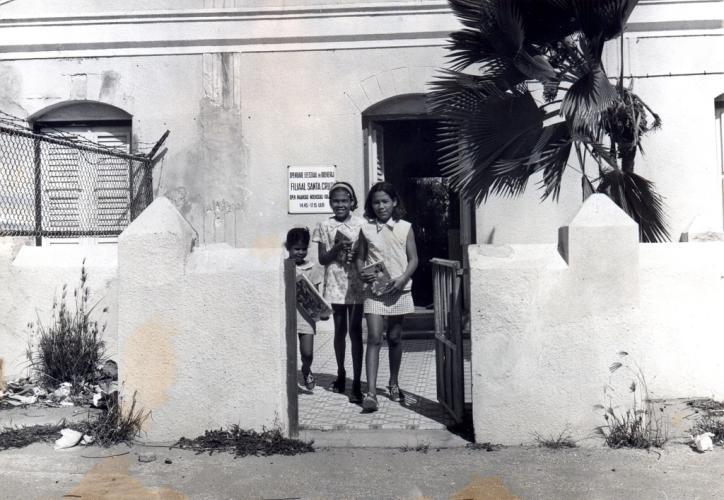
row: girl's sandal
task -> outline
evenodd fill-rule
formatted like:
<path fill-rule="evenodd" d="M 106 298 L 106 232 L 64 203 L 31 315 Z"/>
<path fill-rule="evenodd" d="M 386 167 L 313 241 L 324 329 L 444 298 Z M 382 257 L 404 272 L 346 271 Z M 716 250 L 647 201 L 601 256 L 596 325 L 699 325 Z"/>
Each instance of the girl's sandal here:
<path fill-rule="evenodd" d="M 353 386 L 351 394 L 349 398 L 350 403 L 357 404 L 359 404 L 363 402 L 364 396 L 359 385 L 353 384 Z"/>
<path fill-rule="evenodd" d="M 372 412 L 377 411 L 379 407 L 376 396 L 368 393 L 364 397 L 362 405 L 365 412 Z"/>
<path fill-rule="evenodd" d="M 394 402 L 399 402 L 402 398 L 403 397 L 398 385 L 396 384 L 387 387 L 389 395 L 389 399 Z"/>
<path fill-rule="evenodd" d="M 336 380 L 331 383 L 328 387 L 330 391 L 341 394 L 345 393 L 346 383 L 346 373 L 339 373 Z"/>

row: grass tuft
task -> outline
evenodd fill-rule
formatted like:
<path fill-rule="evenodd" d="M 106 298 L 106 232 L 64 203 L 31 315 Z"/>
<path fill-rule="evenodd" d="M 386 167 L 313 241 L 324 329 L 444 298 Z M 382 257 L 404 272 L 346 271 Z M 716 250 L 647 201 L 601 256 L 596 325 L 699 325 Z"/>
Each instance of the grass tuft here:
<path fill-rule="evenodd" d="M 609 378 L 609 383 L 604 389 L 604 396 L 608 401 L 608 405 L 594 405 L 598 409 L 603 411 L 603 417 L 606 423 L 595 430 L 603 437 L 606 444 L 612 448 L 632 448 L 649 449 L 653 447 L 660 448 L 668 441 L 668 434 L 662 418 L 655 418 L 646 380 L 642 370 L 635 361 L 630 365 L 627 358 L 628 352 L 622 351 L 618 353 L 622 360 L 612 363 L 609 368 L 612 375 L 620 369 L 624 372 L 628 372 L 633 378 L 628 385 L 627 389 L 631 399 L 631 406 L 624 411 L 613 403 L 615 391 Z"/>
<path fill-rule="evenodd" d="M 415 446 L 411 446 L 406 444 L 401 447 L 400 450 L 402 452 L 415 452 L 428 453 L 430 446 L 429 441 L 424 443 L 419 443 Z"/>
<path fill-rule="evenodd" d="M 80 286 L 74 290 L 72 303 L 69 305 L 67 284 L 63 286 L 60 300 L 55 299 L 52 308 L 52 317 L 50 323 L 46 325 L 38 319 L 37 324 L 28 324 L 32 340 L 25 354 L 41 385 L 46 388 L 55 388 L 64 382 L 70 382 L 75 391 L 86 384 L 95 382 L 98 375 L 97 368 L 105 359 L 105 346 L 102 335 L 106 325 L 99 326 L 98 322 L 90 319 L 96 305 L 89 305 L 90 289 L 87 284 L 88 277 L 84 259 L 81 271 Z"/>
<path fill-rule="evenodd" d="M 572 438 L 569 427 L 567 427 L 558 434 L 553 434 L 548 436 L 544 436 L 538 433 L 534 433 L 534 438 L 539 447 L 543 447 L 553 449 L 573 448 L 577 447 L 576 441 Z"/>
<path fill-rule="evenodd" d="M 472 443 L 467 443 L 465 447 L 468 449 L 477 450 L 484 450 L 488 452 L 499 451 L 503 446 L 499 444 L 495 444 L 488 442 L 480 443 L 474 442 Z"/>
<path fill-rule="evenodd" d="M 204 435 L 191 439 L 183 437 L 172 446 L 184 449 L 189 449 L 195 451 L 199 454 L 207 452 L 211 454 L 221 452 L 231 452 L 236 457 L 282 455 L 295 455 L 314 451 L 313 443 L 284 437 L 280 429 L 264 430 L 260 433 L 253 430 L 243 430 L 237 425 L 232 425 L 228 430 L 222 429 L 205 431 Z"/>
<path fill-rule="evenodd" d="M 70 425 L 73 429 L 93 437 L 93 443 L 103 447 L 109 447 L 120 443 L 130 444 L 141 433 L 143 425 L 151 413 L 141 408 L 137 408 L 136 393 L 134 392 L 130 407 L 126 409 L 116 398 L 111 398 L 106 409 L 94 420 L 89 419 L 78 424 Z"/>

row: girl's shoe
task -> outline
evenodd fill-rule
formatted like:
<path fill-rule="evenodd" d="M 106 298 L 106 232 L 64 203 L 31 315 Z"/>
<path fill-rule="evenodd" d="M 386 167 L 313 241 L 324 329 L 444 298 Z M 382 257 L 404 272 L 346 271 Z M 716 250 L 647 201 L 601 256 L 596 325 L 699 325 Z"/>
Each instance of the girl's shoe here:
<path fill-rule="evenodd" d="M 376 396 L 372 394 L 368 393 L 368 394 L 364 396 L 363 403 L 362 401 L 363 410 L 367 412 L 372 412 L 377 411 L 379 407 Z"/>
<path fill-rule="evenodd" d="M 305 385 L 306 389 L 310 391 L 314 389 L 316 384 L 315 379 L 311 372 L 305 377 Z"/>
<path fill-rule="evenodd" d="M 346 372 L 339 372 L 336 380 L 330 384 L 329 389 L 333 392 L 342 394 L 345 392 L 346 384 Z"/>
<path fill-rule="evenodd" d="M 394 402 L 398 402 L 403 398 L 402 393 L 397 384 L 389 386 L 388 387 L 389 399 Z"/>
<path fill-rule="evenodd" d="M 359 404 L 363 402 L 364 396 L 361 390 L 361 385 L 358 383 L 353 383 L 352 392 L 350 396 L 349 401 L 354 404 Z"/>

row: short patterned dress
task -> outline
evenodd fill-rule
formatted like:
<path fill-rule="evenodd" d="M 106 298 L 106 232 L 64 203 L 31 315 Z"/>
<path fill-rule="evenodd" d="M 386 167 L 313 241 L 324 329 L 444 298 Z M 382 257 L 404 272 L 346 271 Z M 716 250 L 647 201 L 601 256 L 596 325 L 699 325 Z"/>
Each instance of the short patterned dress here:
<path fill-rule="evenodd" d="M 323 296 L 325 300 L 331 304 L 362 304 L 364 300 L 364 292 L 363 285 L 354 261 L 348 262 L 345 255 L 338 254 L 325 268 Z M 324 245 L 325 251 L 329 251 L 334 245 L 337 232 L 340 232 L 352 241 L 353 249 L 358 248 L 358 240 L 361 228 L 365 224 L 365 220 L 357 216 L 350 214 L 346 220 L 341 222 L 332 216 L 317 224 L 312 234 L 312 241 Z"/>
<path fill-rule="evenodd" d="M 362 233 L 367 243 L 367 252 L 366 265 L 379 261 L 383 261 L 391 277 L 395 278 L 404 273 L 408 265 L 407 252 L 407 238 L 412 224 L 402 219 L 396 221 L 391 218 L 383 224 L 374 219 L 368 219 L 362 228 Z M 374 296 L 370 290 L 366 289 L 364 304 L 364 313 L 388 316 L 402 315 L 414 312 L 414 305 L 411 292 L 412 280 L 408 280 L 402 292 L 392 292 L 379 296 Z"/>

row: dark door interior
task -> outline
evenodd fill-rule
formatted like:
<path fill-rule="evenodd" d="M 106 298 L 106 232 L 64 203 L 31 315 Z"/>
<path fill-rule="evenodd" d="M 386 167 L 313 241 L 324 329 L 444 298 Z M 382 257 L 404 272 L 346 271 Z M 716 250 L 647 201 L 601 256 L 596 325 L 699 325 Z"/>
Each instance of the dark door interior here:
<path fill-rule="evenodd" d="M 459 254 L 459 238 L 460 220 L 458 195 L 449 189 L 447 180 L 441 175 L 437 147 L 435 142 L 437 121 L 429 119 L 391 120 L 378 122 L 383 126 L 385 178 L 397 188 L 406 210 L 406 219 L 412 223 L 415 232 L 419 259 L 419 265 L 414 275 L 412 292 L 415 305 L 424 307 L 431 306 L 433 302 L 431 258 L 456 258 Z"/>

